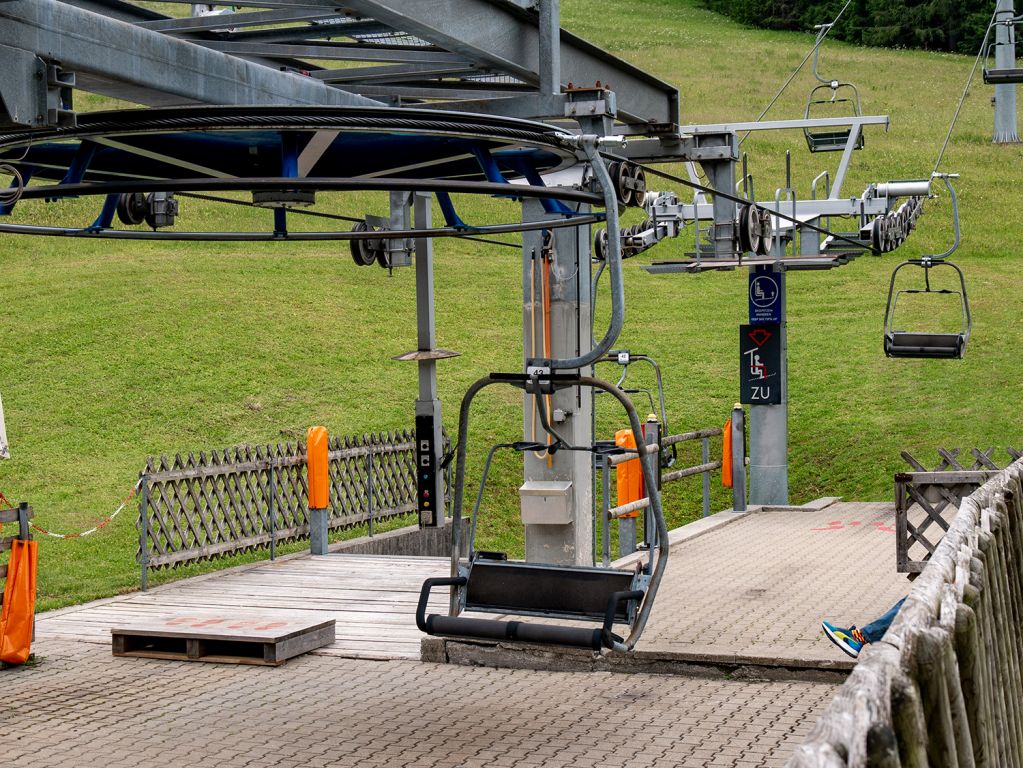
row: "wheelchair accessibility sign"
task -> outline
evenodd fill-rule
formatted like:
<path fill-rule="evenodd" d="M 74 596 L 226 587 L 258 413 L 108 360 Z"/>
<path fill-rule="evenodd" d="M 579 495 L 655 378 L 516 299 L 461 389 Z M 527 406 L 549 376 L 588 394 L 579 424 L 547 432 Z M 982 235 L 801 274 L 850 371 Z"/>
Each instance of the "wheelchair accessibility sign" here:
<path fill-rule="evenodd" d="M 781 322 L 782 291 L 780 274 L 772 271 L 769 267 L 758 267 L 749 274 L 749 323 L 754 324 L 764 323 L 772 324 Z"/>

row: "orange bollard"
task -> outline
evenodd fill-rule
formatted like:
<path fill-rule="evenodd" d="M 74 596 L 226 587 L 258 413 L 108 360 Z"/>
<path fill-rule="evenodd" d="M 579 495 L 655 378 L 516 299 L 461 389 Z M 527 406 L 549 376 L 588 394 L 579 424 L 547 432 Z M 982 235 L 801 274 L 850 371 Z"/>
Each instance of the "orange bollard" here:
<path fill-rule="evenodd" d="M 15 539 L 12 544 L 0 618 L 0 661 L 11 665 L 23 664 L 28 660 L 33 633 L 38 542 Z"/>
<path fill-rule="evenodd" d="M 733 485 L 732 470 L 732 421 L 730 416 L 723 428 L 722 464 L 721 469 L 721 478 L 722 486 L 730 489 Z"/>
<path fill-rule="evenodd" d="M 621 506 L 643 498 L 642 471 L 640 460 L 636 458 L 617 465 L 616 472 L 617 494 L 617 505 Z M 632 429 L 623 429 L 615 432 L 615 440 L 616 446 L 632 450 L 638 448 Z M 637 511 L 629 514 L 630 517 L 637 517 L 640 513 Z"/>
<path fill-rule="evenodd" d="M 321 426 L 309 428 L 307 438 L 308 505 L 310 509 L 328 509 L 329 503 L 328 434 L 326 428 Z"/>

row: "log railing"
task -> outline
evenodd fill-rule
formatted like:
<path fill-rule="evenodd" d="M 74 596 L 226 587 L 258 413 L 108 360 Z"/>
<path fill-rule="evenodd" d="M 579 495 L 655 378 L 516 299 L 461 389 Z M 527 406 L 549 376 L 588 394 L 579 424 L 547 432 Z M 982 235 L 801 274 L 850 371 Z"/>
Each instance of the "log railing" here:
<path fill-rule="evenodd" d="M 1023 765 L 1023 486 L 1023 463 L 1020 459 L 961 501 L 958 512 L 911 590 L 896 619 L 881 642 L 865 646 L 858 663 L 808 737 L 790 760 L 789 768 L 828 767 L 904 768 L 930 766 L 937 768 L 997 768 Z"/>

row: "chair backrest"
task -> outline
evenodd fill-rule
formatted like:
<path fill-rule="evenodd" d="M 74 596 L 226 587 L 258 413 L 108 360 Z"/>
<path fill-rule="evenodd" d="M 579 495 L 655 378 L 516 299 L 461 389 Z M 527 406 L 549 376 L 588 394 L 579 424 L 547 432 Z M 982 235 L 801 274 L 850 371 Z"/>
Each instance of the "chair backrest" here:
<path fill-rule="evenodd" d="M 525 615 L 531 615 L 600 621 L 604 619 L 612 594 L 633 589 L 635 574 L 630 571 L 578 566 L 562 566 L 491 560 L 476 560 L 471 567 L 466 588 L 466 610 Z M 629 622 L 632 606 L 625 604 L 616 606 L 616 621 Z"/>

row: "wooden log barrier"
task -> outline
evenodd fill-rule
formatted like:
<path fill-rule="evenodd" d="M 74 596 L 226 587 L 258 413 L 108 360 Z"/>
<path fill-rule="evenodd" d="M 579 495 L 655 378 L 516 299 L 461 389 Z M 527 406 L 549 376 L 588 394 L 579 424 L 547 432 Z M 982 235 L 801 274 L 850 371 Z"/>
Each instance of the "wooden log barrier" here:
<path fill-rule="evenodd" d="M 792 767 L 903 768 L 1023 768 L 1023 500 L 1023 458 L 992 478 L 959 504 L 959 510 L 916 582 L 883 641 L 865 647 L 858 663 L 813 730 L 788 763 Z"/>

